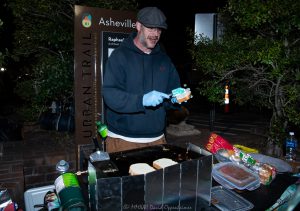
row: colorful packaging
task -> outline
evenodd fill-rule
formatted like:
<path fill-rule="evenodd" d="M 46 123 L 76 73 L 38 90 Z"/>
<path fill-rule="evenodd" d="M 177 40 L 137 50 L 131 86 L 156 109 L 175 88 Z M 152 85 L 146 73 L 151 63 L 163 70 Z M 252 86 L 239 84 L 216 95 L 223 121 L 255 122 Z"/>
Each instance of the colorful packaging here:
<path fill-rule="evenodd" d="M 251 170 L 258 174 L 258 175 L 260 179 L 260 183 L 264 185 L 268 185 L 275 179 L 276 175 L 276 168 L 270 165 L 269 164 L 256 162 L 256 164 L 250 167 Z"/>
<path fill-rule="evenodd" d="M 206 149 L 214 154 L 220 149 L 233 150 L 233 147 L 227 140 L 220 136 L 212 132 L 209 138 L 208 142 L 205 147 L 206 147 Z"/>
<path fill-rule="evenodd" d="M 236 155 L 238 155 L 246 166 L 251 166 L 255 165 L 256 161 L 251 155 L 246 153 L 239 149 L 235 147 L 233 147 L 233 149 Z"/>

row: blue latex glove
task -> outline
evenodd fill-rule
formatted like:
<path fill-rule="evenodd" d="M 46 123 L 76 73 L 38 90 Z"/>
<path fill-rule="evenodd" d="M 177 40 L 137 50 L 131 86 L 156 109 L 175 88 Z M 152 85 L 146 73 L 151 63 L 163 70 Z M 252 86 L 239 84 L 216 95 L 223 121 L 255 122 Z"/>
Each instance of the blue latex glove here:
<path fill-rule="evenodd" d="M 171 100 L 171 101 L 173 104 L 178 103 L 177 98 L 176 97 L 172 97 Z M 180 102 L 179 104 L 181 104 Z"/>
<path fill-rule="evenodd" d="M 164 93 L 153 90 L 154 91 L 152 91 L 148 93 L 143 96 L 143 106 L 150 106 L 154 107 L 162 103 L 165 98 L 169 98 L 169 95 L 168 95 Z"/>

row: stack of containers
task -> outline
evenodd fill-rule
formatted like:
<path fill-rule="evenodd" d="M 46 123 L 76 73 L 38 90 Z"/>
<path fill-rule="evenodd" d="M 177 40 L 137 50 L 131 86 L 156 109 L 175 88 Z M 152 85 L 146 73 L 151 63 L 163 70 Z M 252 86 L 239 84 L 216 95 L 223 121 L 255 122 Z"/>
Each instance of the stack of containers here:
<path fill-rule="evenodd" d="M 226 140 L 220 136 L 214 133 L 212 133 L 206 146 L 206 150 L 207 149 L 214 154 L 214 155 L 220 163 L 228 162 L 230 163 L 222 165 L 232 165 L 230 162 L 240 166 L 248 171 L 249 171 L 259 178 L 259 182 L 264 185 L 268 185 L 275 179 L 276 175 L 276 168 L 273 166 L 266 163 L 261 163 L 256 160 L 249 154 L 232 145 Z M 222 177 L 222 175 L 217 175 L 216 178 L 218 177 Z"/>

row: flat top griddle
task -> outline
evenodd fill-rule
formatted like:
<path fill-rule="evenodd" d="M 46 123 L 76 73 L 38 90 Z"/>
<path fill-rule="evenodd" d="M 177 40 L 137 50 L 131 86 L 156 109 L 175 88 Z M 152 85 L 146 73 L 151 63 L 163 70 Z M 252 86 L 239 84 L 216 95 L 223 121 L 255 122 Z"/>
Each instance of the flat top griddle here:
<path fill-rule="evenodd" d="M 159 145 L 120 152 L 110 153 L 110 161 L 102 161 L 94 163 L 93 164 L 96 168 L 98 172 L 102 172 L 101 177 L 122 176 L 129 176 L 129 169 L 130 165 L 137 163 L 146 163 L 152 166 L 153 161 L 162 158 L 168 158 L 173 160 L 179 163 L 189 160 L 198 159 L 204 155 L 202 155 L 193 151 L 180 147 L 172 145 L 165 144 L 163 145 Z"/>

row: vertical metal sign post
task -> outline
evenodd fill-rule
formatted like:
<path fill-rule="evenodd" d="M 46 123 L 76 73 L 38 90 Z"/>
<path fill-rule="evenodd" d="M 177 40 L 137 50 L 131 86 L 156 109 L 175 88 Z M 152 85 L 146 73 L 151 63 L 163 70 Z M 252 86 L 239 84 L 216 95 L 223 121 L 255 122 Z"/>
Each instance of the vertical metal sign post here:
<path fill-rule="evenodd" d="M 135 20 L 136 16 L 135 12 L 129 11 L 122 11 L 88 7 L 75 5 L 74 36 L 74 82 L 75 104 L 75 142 L 77 146 L 77 166 L 79 162 L 80 146 L 86 144 L 92 143 L 92 138 L 97 135 L 96 121 L 100 119 L 99 115 L 101 115 L 101 120 L 104 121 L 104 109 L 101 90 L 105 63 L 111 53 L 123 40 L 131 32 L 135 30 Z"/>

